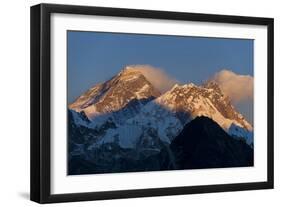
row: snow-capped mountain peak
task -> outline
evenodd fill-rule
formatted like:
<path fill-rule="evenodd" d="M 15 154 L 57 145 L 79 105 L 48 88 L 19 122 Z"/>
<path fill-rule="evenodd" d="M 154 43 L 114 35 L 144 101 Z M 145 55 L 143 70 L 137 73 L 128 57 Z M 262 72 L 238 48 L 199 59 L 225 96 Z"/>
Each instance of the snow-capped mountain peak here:
<path fill-rule="evenodd" d="M 140 71 L 135 70 L 129 67 L 125 67 L 122 71 L 109 80 L 103 83 L 96 85 L 83 94 L 73 103 L 69 105 L 69 108 L 78 112 L 84 111 L 87 116 L 91 119 L 99 116 L 104 115 L 122 110 L 124 107 L 134 105 L 145 104 L 146 102 L 159 96 L 160 92 L 156 90 Z"/>
<path fill-rule="evenodd" d="M 228 97 L 224 95 L 217 84 L 212 82 L 202 86 L 198 86 L 194 84 L 176 85 L 169 91 L 164 94 L 153 101 L 155 104 L 170 110 L 172 112 L 177 115 L 180 120 L 185 117 L 183 120 L 189 120 L 199 116 L 206 116 L 213 119 L 215 121 L 224 129 L 227 131 L 229 130 L 231 126 L 238 126 L 239 128 L 243 128 L 247 131 L 252 131 L 252 127 L 246 120 L 243 115 L 236 111 L 234 107 L 231 103 Z"/>

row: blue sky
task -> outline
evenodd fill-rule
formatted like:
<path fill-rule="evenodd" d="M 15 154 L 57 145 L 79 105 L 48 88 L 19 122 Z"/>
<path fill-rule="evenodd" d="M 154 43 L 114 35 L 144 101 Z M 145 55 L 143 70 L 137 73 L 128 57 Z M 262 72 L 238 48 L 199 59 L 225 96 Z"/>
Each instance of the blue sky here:
<path fill-rule="evenodd" d="M 238 74 L 249 75 L 253 76 L 253 40 L 239 39 L 210 38 L 194 37 L 131 34 L 92 32 L 88 32 L 68 31 L 67 46 L 68 60 L 68 103 L 72 102 L 82 93 L 97 83 L 102 82 L 107 80 L 119 72 L 124 66 L 140 64 L 149 65 L 160 68 L 172 77 L 183 83 L 187 83 L 192 82 L 198 85 L 223 69 L 229 69 Z M 240 110 L 250 114 L 251 107 L 246 104 L 240 104 L 242 108 Z"/>

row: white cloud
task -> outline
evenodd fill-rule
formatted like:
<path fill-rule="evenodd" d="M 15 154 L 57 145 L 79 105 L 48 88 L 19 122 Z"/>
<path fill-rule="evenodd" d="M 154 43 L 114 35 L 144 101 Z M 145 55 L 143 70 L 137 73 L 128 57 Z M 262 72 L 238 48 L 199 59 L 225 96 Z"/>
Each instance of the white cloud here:
<path fill-rule="evenodd" d="M 253 98 L 253 77 L 249 75 L 240 75 L 233 72 L 229 70 L 221 70 L 220 72 L 216 73 L 212 79 L 210 80 L 214 81 L 219 84 L 220 87 L 223 92 L 230 97 L 231 100 L 235 103 L 252 100 Z"/>
<path fill-rule="evenodd" d="M 159 68 L 154 67 L 149 65 L 130 65 L 129 67 L 132 69 L 140 71 L 152 85 L 162 93 L 166 92 L 167 91 L 171 88 L 177 83 L 179 83 L 177 80 L 171 77 L 162 70 Z"/>

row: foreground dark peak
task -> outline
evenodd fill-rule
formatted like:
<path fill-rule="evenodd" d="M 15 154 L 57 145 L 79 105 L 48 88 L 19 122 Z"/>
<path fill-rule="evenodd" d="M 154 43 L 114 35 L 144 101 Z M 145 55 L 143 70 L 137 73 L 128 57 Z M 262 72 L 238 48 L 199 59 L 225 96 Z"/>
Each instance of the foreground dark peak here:
<path fill-rule="evenodd" d="M 185 125 L 181 132 L 177 137 L 181 137 L 184 135 L 188 134 L 192 135 L 193 133 L 197 134 L 200 133 L 206 135 L 205 138 L 208 137 L 214 136 L 215 138 L 220 137 L 225 137 L 223 136 L 230 137 L 220 126 L 220 125 L 213 120 L 208 117 L 204 116 L 199 116 L 194 119 L 189 123 Z"/>
<path fill-rule="evenodd" d="M 253 166 L 253 149 L 242 140 L 236 140 L 231 137 L 215 122 L 211 119 L 207 117 L 202 116 L 196 118 L 186 125 L 181 132 L 172 142 L 170 147 L 174 155 L 175 165 L 179 168 L 188 169 L 205 168 L 228 167 L 232 167 Z"/>

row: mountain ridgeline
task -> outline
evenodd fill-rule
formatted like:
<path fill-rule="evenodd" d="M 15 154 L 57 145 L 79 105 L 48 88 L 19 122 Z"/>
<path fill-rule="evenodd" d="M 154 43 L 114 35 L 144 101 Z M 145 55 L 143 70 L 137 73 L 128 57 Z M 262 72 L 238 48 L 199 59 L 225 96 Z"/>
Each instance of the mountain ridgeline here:
<path fill-rule="evenodd" d="M 147 79 L 140 70 L 127 66 L 119 73 L 108 81 L 96 85 L 83 94 L 68 106 L 68 175 L 83 174 L 167 170 L 231 167 L 253 166 L 253 128 L 241 114 L 235 110 L 228 97 L 223 94 L 216 82 L 209 82 L 201 86 L 197 86 L 191 83 L 183 85 L 176 84 L 169 90 L 162 94 Z"/>

